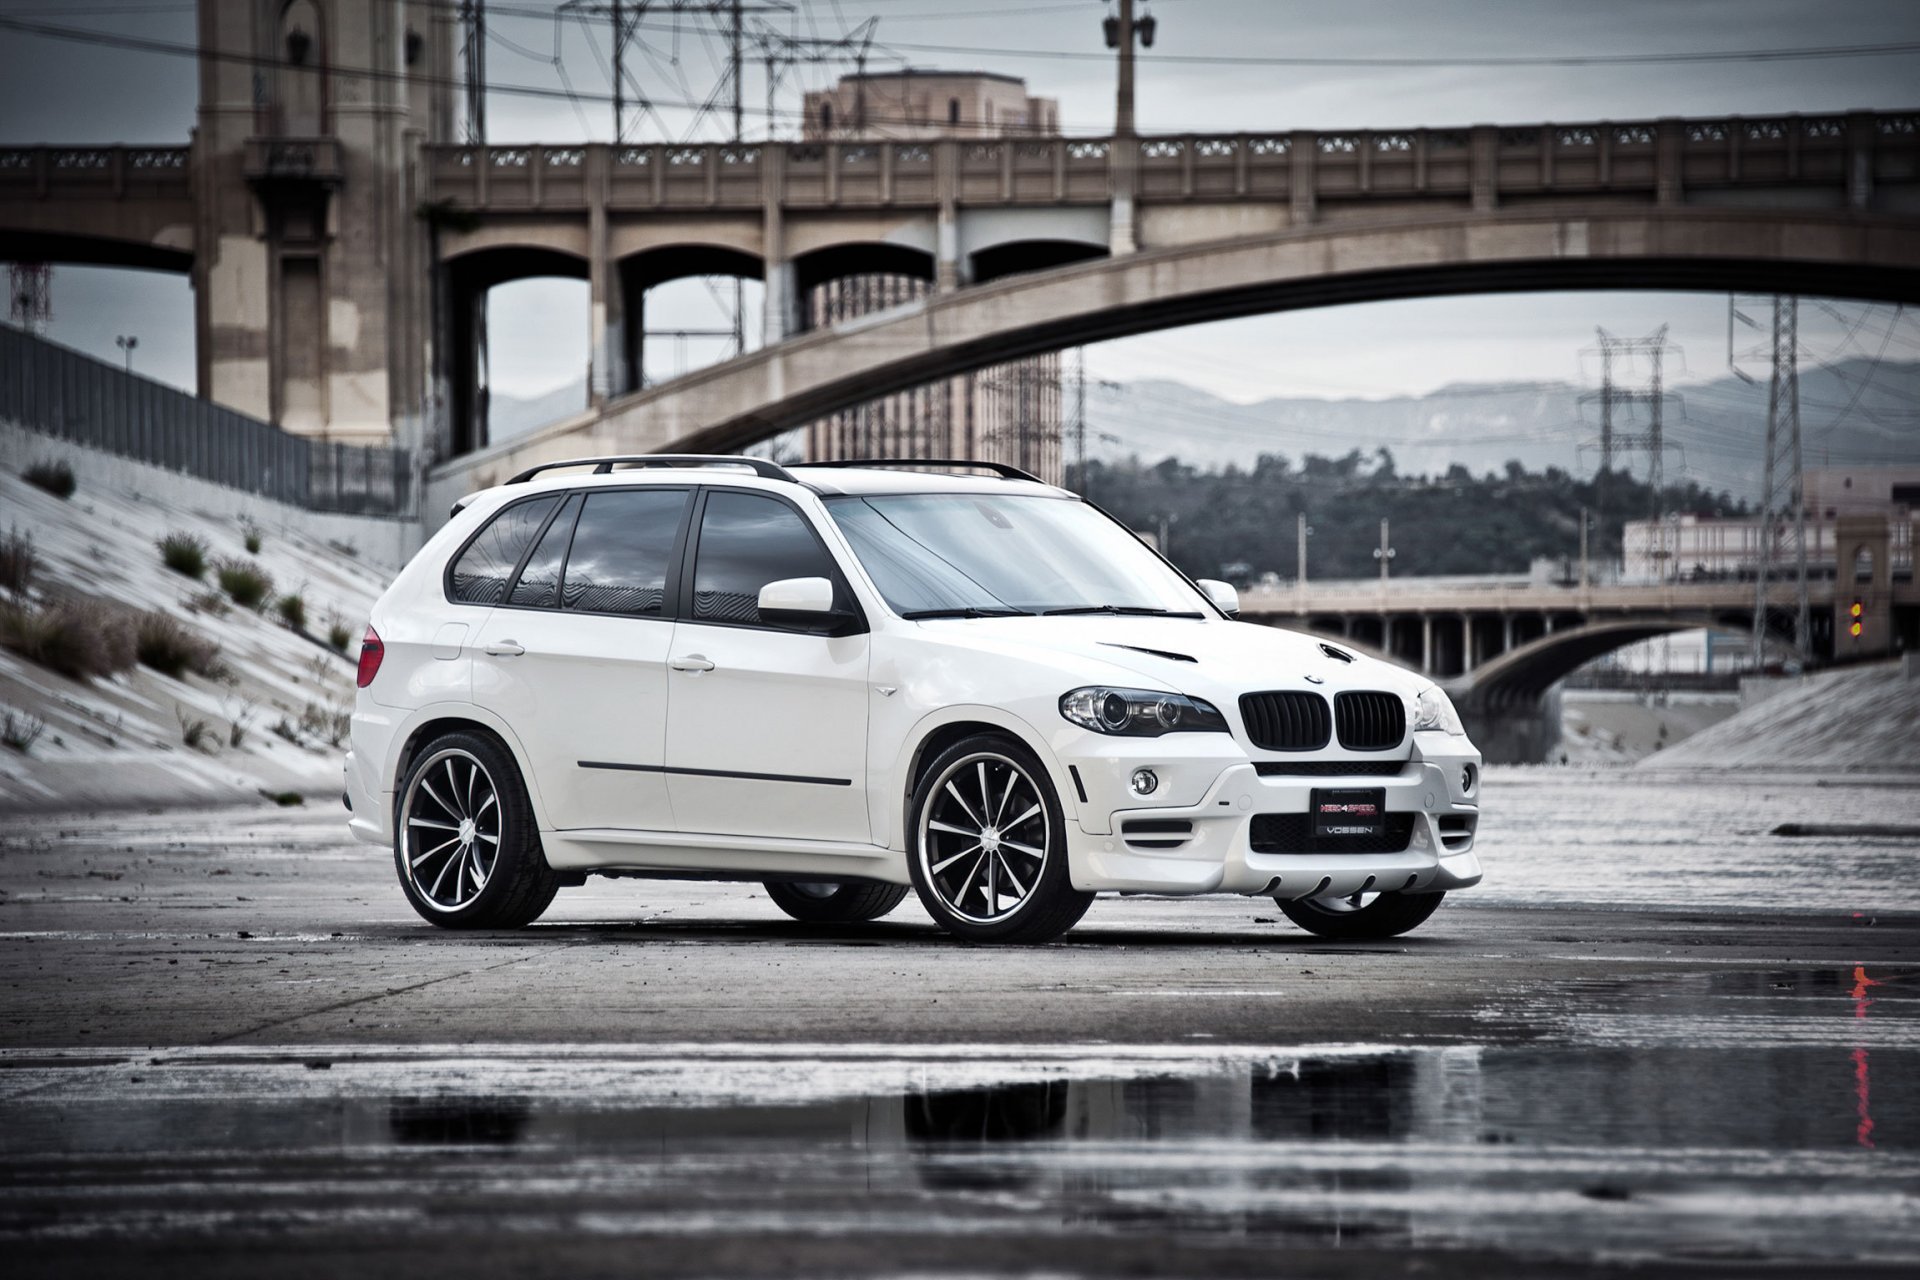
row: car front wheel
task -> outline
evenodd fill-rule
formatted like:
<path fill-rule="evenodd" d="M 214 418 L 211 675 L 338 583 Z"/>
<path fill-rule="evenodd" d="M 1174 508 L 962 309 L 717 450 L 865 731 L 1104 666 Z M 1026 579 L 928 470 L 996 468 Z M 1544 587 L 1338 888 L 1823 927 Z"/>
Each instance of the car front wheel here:
<path fill-rule="evenodd" d="M 402 888 L 414 909 L 429 922 L 450 929 L 517 929 L 540 916 L 556 894 L 560 880 L 545 859 L 528 795 L 512 756 L 498 741 L 474 732 L 454 732 L 435 739 L 421 751 L 403 781 L 396 818 L 395 861 Z"/>
<path fill-rule="evenodd" d="M 1070 882 L 1063 811 L 1041 762 L 1022 743 L 1001 734 L 980 734 L 945 748 L 924 770 L 913 794 L 908 826 L 910 871 L 915 889 L 929 914 L 947 932 L 973 942 L 1036 943 L 1052 940 L 1072 927 L 1090 907 L 1094 895 L 1074 890 Z"/>
<path fill-rule="evenodd" d="M 1289 900 L 1276 898 L 1277 905 L 1294 924 L 1319 936 L 1346 939 L 1380 939 L 1401 935 L 1419 926 L 1437 910 L 1445 896 L 1444 892 L 1417 894 L 1382 892 L 1336 897 L 1308 898 Z"/>

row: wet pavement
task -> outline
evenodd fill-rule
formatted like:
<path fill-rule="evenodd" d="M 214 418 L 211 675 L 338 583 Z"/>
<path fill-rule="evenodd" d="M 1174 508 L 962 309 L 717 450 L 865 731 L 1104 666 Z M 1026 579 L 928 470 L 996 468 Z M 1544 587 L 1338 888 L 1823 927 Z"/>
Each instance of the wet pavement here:
<path fill-rule="evenodd" d="M 342 843 L 332 814 L 172 814 L 60 820 L 0 838 L 0 1243 L 12 1274 L 319 1275 L 457 1269 L 473 1274 L 1363 1274 L 1913 1272 L 1920 1264 L 1920 917 L 1912 895 L 1915 843 L 1897 834 L 1772 837 L 1779 821 L 1841 822 L 1868 799 L 1884 824 L 1912 821 L 1913 792 L 1870 782 L 1660 784 L 1521 773 L 1483 846 L 1491 883 L 1452 899 L 1422 931 L 1386 944 L 1329 944 L 1295 931 L 1259 899 L 1103 901 L 1061 945 L 1006 952 L 947 943 L 911 903 L 873 927 L 825 931 L 788 922 L 752 886 L 604 882 L 562 897 L 545 923 L 514 936 L 449 936 L 414 921 L 377 853 Z M 1670 900 L 1642 904 L 1636 867 L 1660 878 Z"/>

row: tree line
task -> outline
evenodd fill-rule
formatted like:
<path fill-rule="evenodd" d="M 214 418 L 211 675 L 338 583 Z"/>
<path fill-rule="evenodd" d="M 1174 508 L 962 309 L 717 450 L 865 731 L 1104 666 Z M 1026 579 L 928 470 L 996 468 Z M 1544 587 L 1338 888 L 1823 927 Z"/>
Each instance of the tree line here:
<path fill-rule="evenodd" d="M 1535 558 L 1577 558 L 1582 508 L 1591 518 L 1589 554 L 1596 562 L 1620 557 L 1623 522 L 1646 519 L 1656 509 L 1649 483 L 1618 470 L 1581 478 L 1555 467 L 1536 473 L 1511 460 L 1502 471 L 1475 476 L 1458 463 L 1440 475 L 1400 475 L 1389 449 L 1368 454 L 1355 450 L 1338 459 L 1309 454 L 1296 463 L 1279 454 L 1262 454 L 1250 468 L 1200 469 L 1170 458 L 1156 463 L 1089 461 L 1085 475 L 1070 475 L 1070 484 L 1135 530 L 1157 534 L 1165 526 L 1171 559 L 1190 574 L 1249 582 L 1271 571 L 1290 581 L 1296 572 L 1297 517 L 1304 513 L 1312 530 L 1308 546 L 1309 578 L 1354 578 L 1378 573 L 1379 521 L 1390 520 L 1393 574 L 1413 576 L 1525 572 Z M 1727 492 L 1715 493 L 1690 482 L 1663 487 L 1665 513 L 1742 517 L 1749 508 Z"/>

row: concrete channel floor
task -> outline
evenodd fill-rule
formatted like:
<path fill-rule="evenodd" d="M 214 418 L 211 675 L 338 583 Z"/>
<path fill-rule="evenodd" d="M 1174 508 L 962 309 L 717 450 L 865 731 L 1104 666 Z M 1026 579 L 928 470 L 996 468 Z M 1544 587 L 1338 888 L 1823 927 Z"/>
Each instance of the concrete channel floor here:
<path fill-rule="evenodd" d="M 1383 944 L 1335 945 L 1298 932 L 1263 899 L 1104 900 L 1058 945 L 1002 951 L 948 942 L 912 901 L 873 926 L 827 930 L 787 921 L 754 886 L 593 880 L 520 934 L 462 936 L 430 929 L 403 904 L 381 852 L 345 843 L 336 814 L 245 810 L 20 819 L 0 839 L 0 1237 L 12 1274 L 420 1274 L 1308 1274 L 1913 1273 L 1920 1251 L 1920 913 L 1873 893 L 1796 895 L 1797 861 L 1913 867 L 1912 841 L 1864 840 L 1830 852 L 1748 833 L 1751 905 L 1624 905 L 1581 872 L 1565 895 L 1515 852 L 1511 890 L 1457 894 L 1421 932 Z M 1572 793 L 1515 785 L 1511 834 L 1536 847 Z M 1707 809 L 1678 784 L 1632 807 L 1662 810 L 1661 840 L 1725 855 L 1713 832 L 1676 830 L 1671 815 Z M 1757 791 L 1718 803 L 1805 813 L 1806 795 Z M 1885 787 L 1878 812 L 1904 813 L 1905 791 Z"/>

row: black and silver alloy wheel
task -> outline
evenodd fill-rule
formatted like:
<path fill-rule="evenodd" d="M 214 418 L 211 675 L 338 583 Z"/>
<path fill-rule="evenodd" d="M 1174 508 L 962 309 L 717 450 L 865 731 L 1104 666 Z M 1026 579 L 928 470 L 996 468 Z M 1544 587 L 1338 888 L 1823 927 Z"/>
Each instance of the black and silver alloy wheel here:
<path fill-rule="evenodd" d="M 469 751 L 446 747 L 431 755 L 415 774 L 401 806 L 401 835 L 404 852 L 404 873 L 421 903 L 431 909 L 452 912 L 470 905 L 485 888 L 499 855 L 501 820 L 498 789 L 479 761 Z"/>
<path fill-rule="evenodd" d="M 1051 832 L 1046 808 L 1032 779 L 1010 758 L 994 751 L 968 755 L 946 767 L 936 778 L 930 803 L 921 810 L 919 844 L 922 868 L 933 891 L 953 914 L 971 923 L 987 924 L 1008 918 L 1025 907 L 1045 865 Z"/>
<path fill-rule="evenodd" d="M 1073 890 L 1068 876 L 1063 814 L 1045 772 L 1024 745 L 998 735 L 981 735 L 953 745 L 928 766 L 916 788 L 911 816 L 910 870 L 922 901 L 935 920 L 950 932 L 973 941 L 1039 942 L 1056 936 L 1080 919 L 1093 897 Z"/>
<path fill-rule="evenodd" d="M 439 926 L 458 929 L 517 928 L 537 918 L 556 895 L 561 879 L 547 862 L 529 797 L 513 756 L 500 741 L 482 732 L 461 730 L 447 733 L 423 746 L 401 780 L 395 814 L 395 864 L 405 896 L 422 917 Z"/>

